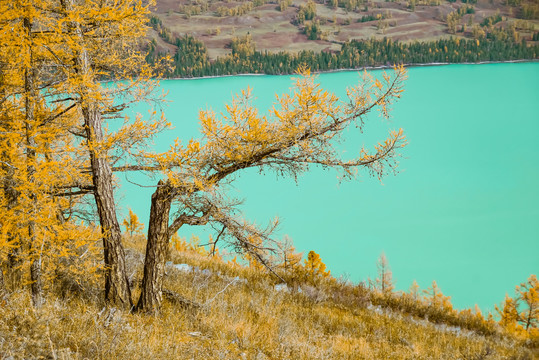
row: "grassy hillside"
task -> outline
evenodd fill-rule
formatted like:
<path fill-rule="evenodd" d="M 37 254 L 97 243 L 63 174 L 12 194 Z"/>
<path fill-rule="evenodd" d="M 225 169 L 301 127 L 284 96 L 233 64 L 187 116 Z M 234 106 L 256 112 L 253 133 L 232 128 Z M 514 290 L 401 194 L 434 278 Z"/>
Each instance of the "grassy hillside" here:
<path fill-rule="evenodd" d="M 233 261 L 226 263 L 219 257 L 212 257 L 193 247 L 180 242 L 172 252 L 167 270 L 165 306 L 159 315 L 132 314 L 104 306 L 99 291 L 93 290 L 89 275 L 75 278 L 65 274 L 58 279 L 43 308 L 33 309 L 28 292 L 20 290 L 13 292 L 0 306 L 0 359 L 47 358 L 52 359 L 356 359 L 538 359 L 537 348 L 506 333 L 493 321 L 488 321 L 476 314 L 459 314 L 442 305 L 438 306 L 423 299 L 403 294 L 385 294 L 361 285 L 346 284 L 326 276 L 297 276 L 290 287 L 275 286 L 279 281 L 254 267 L 242 266 Z M 129 240 L 127 244 L 131 278 L 135 284 L 141 280 L 143 240 Z M 186 264 L 176 268 L 173 264 Z"/>
<path fill-rule="evenodd" d="M 281 109 L 275 109 L 276 122 L 270 124 L 247 102 L 247 92 L 227 109 L 229 118 L 222 121 L 209 112 L 202 116 L 203 138 L 183 146 L 177 142 L 165 154 L 146 152 L 155 135 L 170 125 L 158 112 L 161 98 L 149 95 L 156 86 L 145 58 L 137 51 L 149 17 L 143 1 L 69 2 L 0 2 L 0 41 L 5 51 L 0 52 L 0 181 L 0 359 L 389 359 L 393 358 L 530 359 L 537 357 L 539 333 L 539 283 L 533 275 L 514 298 L 505 300 L 500 323 L 473 310 L 457 311 L 435 285 L 421 293 L 417 287 L 409 293 L 394 293 L 388 270 L 371 284 L 353 284 L 333 279 L 318 254 L 311 251 L 304 262 L 288 242 L 276 243 L 270 238 L 277 221 L 263 229 L 239 218 L 236 208 L 240 203 L 226 194 L 242 169 L 275 170 L 294 178 L 307 170 L 309 162 L 342 169 L 342 176 L 352 176 L 356 167 L 364 167 L 379 178 L 393 168 L 396 151 L 406 144 L 402 130 L 394 131 L 370 153 L 363 149 L 355 160 L 341 160 L 333 143 L 354 119 L 361 129 L 361 118 L 377 106 L 385 118 L 394 99 L 400 97 L 405 70 L 398 66 L 395 77 L 373 78 L 349 92 L 350 105 L 340 106 L 337 98 L 319 89 L 310 76 L 300 79 L 293 95 L 279 98 Z M 131 211 L 123 223 L 129 236 L 121 233 L 114 191 L 117 183 L 111 171 L 152 171 L 158 181 L 152 200 L 147 239 L 139 233 L 143 227 Z M 172 235 L 183 225 L 204 225 L 223 227 L 211 245 L 226 243 L 246 257 L 239 263 Z M 155 110 L 146 117 L 125 118 L 122 110 L 137 101 L 155 102 Z M 254 54 L 247 38 L 234 44 L 235 51 L 248 57 Z M 401 54 L 402 48 L 385 41 L 385 47 Z M 109 119 L 125 120 L 118 128 Z M 101 80 L 115 78 L 117 87 Z M 131 306 L 141 292 L 139 307 Z M 442 52 L 454 50 L 450 42 Z M 476 46 L 492 44 L 477 40 Z M 199 44 L 193 40 L 189 45 L 196 49 Z"/>
<path fill-rule="evenodd" d="M 306 66 L 315 71 L 323 71 L 403 64 L 407 65 L 437 63 L 472 63 L 496 61 L 534 60 L 539 57 L 539 5 L 536 0 L 524 1 L 476 0 L 380 1 L 336 0 L 325 1 L 259 0 L 247 1 L 185 0 L 177 3 L 158 1 L 150 20 L 151 29 L 147 60 L 152 64 L 167 54 L 173 59 L 172 69 L 164 72 L 165 77 L 190 77 L 232 75 L 245 73 L 292 74 L 301 66 Z"/>
<path fill-rule="evenodd" d="M 172 38 L 190 35 L 203 42 L 208 49 L 210 60 L 231 53 L 230 44 L 234 38 L 250 34 L 259 51 L 278 52 L 284 50 L 295 53 L 305 50 L 334 52 L 340 50 L 343 43 L 351 40 L 382 39 L 386 37 L 395 41 L 407 42 L 416 41 L 433 41 L 450 37 L 465 38 L 479 38 L 499 35 L 502 30 L 517 41 L 524 39 L 528 41 L 536 40 L 539 29 L 539 4 L 534 0 L 457 0 L 416 0 L 382 1 L 337 0 L 309 2 L 305 0 L 256 0 L 250 1 L 222 0 L 158 0 L 153 12 L 170 32 Z M 160 52 L 175 51 L 175 45 L 165 42 L 155 30 L 152 35 Z M 316 25 L 316 34 L 311 34 L 312 24 Z"/>

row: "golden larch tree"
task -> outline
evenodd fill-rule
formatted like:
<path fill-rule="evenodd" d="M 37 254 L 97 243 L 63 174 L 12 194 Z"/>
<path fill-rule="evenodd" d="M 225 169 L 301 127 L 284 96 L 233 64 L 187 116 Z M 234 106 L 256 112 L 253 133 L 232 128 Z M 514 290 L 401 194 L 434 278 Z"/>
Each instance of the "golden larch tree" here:
<path fill-rule="evenodd" d="M 515 291 L 515 298 L 511 298 L 507 294 L 501 307 L 495 306 L 496 310 L 500 316 L 500 324 L 509 332 L 523 338 L 529 338 L 536 341 L 539 340 L 539 284 L 536 275 L 530 275 L 527 281 L 516 286 Z"/>
<path fill-rule="evenodd" d="M 308 278 L 312 280 L 319 278 L 329 278 L 331 275 L 330 270 L 326 271 L 326 266 L 323 262 L 319 254 L 311 250 L 308 254 L 307 258 L 304 262 L 304 267 Z"/>
<path fill-rule="evenodd" d="M 525 330 L 529 332 L 533 329 L 537 332 L 539 325 L 539 284 L 536 275 L 531 275 L 526 282 L 522 283 L 518 286 L 516 288 L 517 297 L 523 305 L 523 309 L 519 315 L 519 319 Z"/>
<path fill-rule="evenodd" d="M 62 0 L 59 5 L 62 16 L 57 25 L 65 38 L 64 46 L 55 53 L 56 57 L 69 66 L 64 67 L 65 80 L 62 89 L 74 117 L 80 120 L 75 131 L 80 138 L 82 147 L 86 153 L 81 155 L 88 159 L 96 208 L 102 230 L 105 268 L 105 298 L 109 303 L 129 309 L 133 306 L 125 265 L 125 258 L 113 189 L 114 183 L 113 170 L 125 170 L 125 162 L 135 159 L 140 169 L 144 167 L 143 158 L 140 154 L 146 152 L 146 141 L 160 131 L 168 126 L 163 116 L 148 120 L 138 117 L 122 126 L 113 133 L 103 126 L 106 119 L 122 117 L 120 113 L 130 104 L 147 98 L 158 83 L 149 79 L 155 74 L 145 62 L 144 55 L 139 50 L 140 41 L 146 33 L 147 16 L 152 2 L 143 2 L 138 0 L 102 1 L 95 3 L 78 0 Z M 114 80 L 114 86 L 102 86 L 102 79 Z M 124 103 L 113 102 L 119 99 L 126 99 Z"/>
<path fill-rule="evenodd" d="M 9 111 L 15 131 L 6 130 L 18 138 L 10 140 L 20 152 L 12 154 L 19 170 L 14 175 L 18 187 L 17 206 L 26 216 L 25 233 L 19 238 L 7 234 L 5 243 L 26 243 L 30 261 L 31 279 L 36 304 L 40 302 L 40 269 L 42 252 L 37 239 L 50 239 L 38 233 L 51 228 L 39 225 L 52 219 L 45 217 L 53 204 L 63 212 L 68 207 L 55 200 L 93 194 L 101 229 L 104 257 L 105 297 L 108 303 L 130 309 L 133 304 L 127 274 L 114 193 L 114 171 L 161 171 L 164 175 L 152 197 L 141 296 L 136 306 L 137 310 L 154 311 L 160 308 L 162 297 L 162 285 L 170 237 L 184 225 L 210 225 L 220 232 L 217 238 L 272 271 L 269 254 L 276 249 L 272 235 L 279 221 L 272 221 L 265 228 L 243 219 L 237 209 L 239 202 L 229 197 L 228 191 L 240 171 L 251 168 L 264 172 L 273 171 L 296 179 L 313 166 L 338 169 L 344 179 L 352 179 L 360 168 L 379 178 L 395 171 L 397 150 L 406 145 L 402 130 L 393 131 L 371 151 L 363 149 L 354 157 L 344 160 L 336 146 L 344 130 L 354 124 L 362 131 L 367 114 L 377 109 L 383 117 L 389 117 L 390 106 L 401 96 L 405 70 L 397 67 L 393 76 L 384 73 L 382 80 L 366 75 L 360 84 L 349 89 L 344 101 L 321 87 L 307 69 L 301 69 L 291 93 L 277 97 L 275 104 L 267 115 L 261 115 L 252 104 L 251 90 L 247 89 L 235 98 L 221 115 L 208 110 L 200 113 L 201 137 L 184 144 L 176 142 L 166 154 L 146 153 L 147 140 L 169 125 L 163 117 L 153 114 L 153 119 L 146 121 L 139 117 L 128 121 L 116 131 L 109 131 L 104 125 L 105 120 L 124 117 L 120 113 L 130 104 L 146 98 L 156 83 L 149 80 L 155 73 L 144 62 L 144 55 L 138 52 L 138 42 L 144 39 L 150 3 L 137 0 L 100 1 L 66 0 L 34 1 L 0 2 L 0 38 L 9 51 L 10 68 L 16 79 L 10 100 L 15 110 Z M 55 163 L 63 155 L 75 164 L 69 168 L 55 167 L 70 175 L 62 179 L 62 172 L 54 174 Z M 41 181 L 41 170 L 48 171 L 51 180 Z M 113 86 L 103 86 L 102 80 L 120 80 Z M 9 197 L 6 192 L 2 201 L 7 204 Z M 49 149 L 59 149 L 64 145 L 61 153 Z M 58 215 L 58 224 L 64 223 Z"/>
<path fill-rule="evenodd" d="M 387 139 L 375 146 L 373 153 L 363 148 L 356 158 L 342 159 L 335 146 L 345 129 L 353 123 L 362 128 L 367 114 L 377 108 L 383 117 L 388 117 L 391 104 L 402 95 L 402 81 L 407 77 L 404 68 L 397 67 L 393 76 L 384 73 L 383 79 L 375 79 L 366 74 L 359 85 L 348 89 L 346 101 L 340 101 L 336 95 L 322 89 L 308 70 L 302 69 L 295 81 L 291 93 L 278 96 L 274 106 L 267 116 L 260 115 L 257 109 L 252 106 L 252 92 L 249 88 L 236 97 L 221 115 L 209 110 L 200 112 L 201 139 L 193 139 L 184 145 L 177 142 L 170 151 L 154 158 L 167 177 L 159 183 L 156 191 L 152 196 L 148 234 L 148 243 L 141 297 L 137 305 L 138 310 L 154 311 L 159 308 L 162 297 L 161 291 L 170 236 L 184 225 L 202 225 L 209 224 L 221 230 L 221 240 L 255 259 L 271 271 L 271 267 L 266 261 L 268 252 L 275 248 L 271 234 L 279 222 L 273 220 L 267 227 L 262 228 L 239 217 L 236 209 L 237 201 L 228 197 L 227 191 L 236 174 L 245 169 L 254 168 L 262 172 L 272 171 L 295 178 L 315 165 L 340 170 L 344 178 L 353 178 L 362 167 L 378 178 L 395 171 L 397 150 L 406 145 L 402 130 L 391 131 Z M 169 222 L 173 201 L 177 206 Z"/>
<path fill-rule="evenodd" d="M 4 110 L 10 102 L 14 104 L 9 112 L 11 118 L 18 117 L 5 125 L 13 124 L 10 134 L 21 133 L 23 142 L 5 137 L 5 143 L 18 144 L 25 161 L 25 180 L 20 176 L 19 186 L 27 185 L 15 201 L 10 202 L 30 211 L 26 226 L 28 235 L 24 236 L 31 263 L 32 285 L 35 294 L 40 293 L 39 265 L 42 251 L 33 246 L 37 237 L 37 220 L 40 209 L 39 188 L 49 183 L 47 193 L 55 199 L 68 197 L 72 200 L 86 194 L 93 194 L 102 231 L 105 263 L 105 294 L 107 301 L 129 308 L 132 304 L 125 266 L 120 227 L 117 217 L 113 189 L 114 184 L 112 172 L 117 168 L 123 168 L 123 162 L 134 159 L 140 167 L 144 166 L 140 153 L 146 151 L 145 140 L 167 126 L 163 117 L 147 122 L 138 117 L 114 132 L 104 127 L 104 121 L 124 117 L 119 113 L 130 104 L 147 97 L 157 83 L 148 79 L 154 74 L 144 61 L 144 55 L 137 51 L 147 29 L 147 14 L 151 3 L 134 0 L 114 1 L 53 0 L 49 1 L 18 1 L 0 3 L 0 36 L 2 48 L 3 89 L 8 88 L 8 95 L 1 99 Z M 39 173 L 41 164 L 47 163 L 48 174 L 53 175 L 54 161 L 58 160 L 54 144 L 61 144 L 63 157 L 76 165 L 56 166 L 58 178 L 64 178 L 51 186 L 48 178 Z M 18 244 L 12 254 L 22 248 L 23 242 L 11 233 L 9 242 Z M 105 79 L 118 81 L 115 86 L 103 85 Z M 10 176 L 6 170 L 6 182 Z M 53 200 L 58 204 L 64 200 Z"/>
<path fill-rule="evenodd" d="M 303 253 L 297 253 L 295 248 L 292 243 L 291 239 L 285 235 L 285 239 L 278 244 L 279 250 L 279 258 L 277 261 L 280 267 L 285 273 L 293 276 L 298 274 L 298 273 L 302 267 L 301 261 L 303 257 Z"/>
<path fill-rule="evenodd" d="M 144 224 L 140 222 L 138 216 L 131 210 L 133 209 L 129 209 L 129 213 L 127 217 L 125 218 L 124 219 L 122 224 L 125 226 L 126 231 L 129 235 L 131 237 L 140 233 L 141 233 L 144 228 Z"/>
<path fill-rule="evenodd" d="M 449 312 L 453 312 L 453 307 L 450 300 L 451 299 L 449 296 L 445 296 L 435 281 L 433 279 L 431 287 L 423 291 L 425 298 L 429 305 L 435 308 L 439 308 Z"/>
<path fill-rule="evenodd" d="M 420 287 L 416 280 L 414 280 L 411 285 L 409 289 L 409 293 L 413 298 L 415 300 L 419 300 L 420 298 Z"/>
<path fill-rule="evenodd" d="M 60 83 L 57 60 L 52 49 L 62 43 L 61 34 L 53 30 L 59 15 L 53 10 L 58 3 L 51 1 L 15 1 L 0 3 L 0 38 L 2 47 L 0 85 L 0 130 L 3 135 L 0 139 L 0 149 L 4 166 L 0 170 L 4 187 L 1 196 L 3 210 L 0 221 L 4 246 L 0 250 L 0 255 L 8 251 L 8 268 L 14 274 L 21 268 L 29 267 L 30 276 L 27 282 L 31 285 L 33 303 L 38 307 L 42 302 L 43 276 L 52 276 L 51 270 L 61 263 L 57 259 L 69 257 L 74 249 L 81 246 L 77 239 L 91 242 L 92 231 L 83 226 L 77 226 L 69 221 L 70 213 L 79 194 L 70 192 L 74 184 L 83 184 L 87 178 L 78 171 L 84 167 L 83 162 L 68 151 L 74 147 L 72 136 L 67 130 L 73 125 L 73 119 L 65 113 L 69 110 L 55 99 L 56 86 Z M 12 285 L 20 285 L 21 277 L 12 277 Z M 43 273 L 45 264 L 47 272 Z"/>

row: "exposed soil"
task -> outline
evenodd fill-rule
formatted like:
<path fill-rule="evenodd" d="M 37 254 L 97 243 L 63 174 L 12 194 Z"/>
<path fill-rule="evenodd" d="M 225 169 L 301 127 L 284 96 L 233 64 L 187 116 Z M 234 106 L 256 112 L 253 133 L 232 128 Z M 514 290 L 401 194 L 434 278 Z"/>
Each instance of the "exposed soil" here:
<path fill-rule="evenodd" d="M 153 14 L 160 18 L 164 26 L 170 29 L 175 37 L 190 34 L 204 42 L 212 59 L 230 53 L 229 45 L 233 37 L 251 34 L 257 50 L 275 52 L 282 51 L 297 52 L 302 50 L 325 51 L 338 51 L 342 43 L 351 39 L 388 38 L 405 42 L 416 41 L 427 41 L 451 37 L 472 37 L 471 28 L 499 11 L 503 21 L 496 24 L 497 27 L 503 27 L 518 20 L 514 17 L 517 10 L 506 5 L 504 0 L 480 0 L 474 5 L 475 13 L 464 15 L 460 20 L 455 34 L 450 34 L 446 21 L 447 15 L 464 5 L 459 1 L 451 3 L 445 0 L 438 5 L 416 5 L 414 11 L 410 10 L 408 1 L 391 2 L 380 0 L 369 1 L 357 11 L 347 11 L 343 8 L 332 8 L 328 5 L 316 4 L 316 19 L 320 22 L 322 33 L 322 40 L 310 40 L 303 32 L 304 24 L 297 24 L 296 18 L 300 5 L 306 3 L 306 0 L 294 0 L 291 6 L 281 13 L 277 3 L 269 3 L 256 7 L 241 16 L 217 16 L 217 8 L 222 7 L 232 9 L 248 2 L 231 1 L 208 0 L 208 11 L 202 14 L 187 16 L 181 6 L 202 4 L 204 0 L 158 0 Z M 526 28 L 518 28 L 521 38 L 530 39 L 534 31 L 539 30 L 539 20 L 526 20 Z M 155 31 L 150 36 L 158 40 L 158 51 L 174 52 L 174 48 L 160 39 Z M 383 19 L 361 22 L 363 16 L 378 16 Z M 417 4 L 424 3 L 417 0 Z"/>

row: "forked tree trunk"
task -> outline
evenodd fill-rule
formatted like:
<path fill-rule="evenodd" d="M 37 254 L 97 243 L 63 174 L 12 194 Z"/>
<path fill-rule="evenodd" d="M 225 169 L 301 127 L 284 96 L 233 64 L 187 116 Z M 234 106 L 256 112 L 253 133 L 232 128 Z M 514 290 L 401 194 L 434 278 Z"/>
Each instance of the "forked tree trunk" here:
<path fill-rule="evenodd" d="M 141 294 L 135 310 L 137 311 L 154 312 L 160 308 L 162 301 L 162 293 L 163 281 L 165 273 L 166 259 L 169 249 L 169 217 L 172 199 L 170 186 L 162 181 L 160 181 L 156 190 L 152 196 L 148 235 Z"/>
<path fill-rule="evenodd" d="M 83 83 L 80 91 L 86 136 L 87 137 L 91 166 L 92 179 L 94 187 L 94 194 L 103 237 L 105 274 L 105 300 L 109 303 L 127 309 L 131 309 L 133 305 L 125 263 L 125 254 L 121 239 L 121 231 L 117 216 L 114 199 L 112 170 L 106 152 L 100 150 L 98 144 L 103 141 L 102 114 L 91 94 L 89 88 L 85 88 Z M 79 24 L 74 21 L 71 25 L 76 35 L 81 47 L 76 59 L 77 70 L 83 78 L 91 77 L 91 66 L 88 51 L 83 47 L 84 41 L 83 34 Z M 73 0 L 63 0 L 62 5 L 68 10 L 73 8 Z"/>

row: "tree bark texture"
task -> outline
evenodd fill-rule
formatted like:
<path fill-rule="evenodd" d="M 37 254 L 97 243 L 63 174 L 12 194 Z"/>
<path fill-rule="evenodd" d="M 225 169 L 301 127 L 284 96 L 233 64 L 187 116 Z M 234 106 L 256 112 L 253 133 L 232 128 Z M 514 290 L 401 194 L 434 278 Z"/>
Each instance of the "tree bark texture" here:
<path fill-rule="evenodd" d="M 112 170 L 105 151 L 100 151 L 98 144 L 103 140 L 102 115 L 98 106 L 92 98 L 89 90 L 82 85 L 80 95 L 86 135 L 88 143 L 95 200 L 102 230 L 104 251 L 105 279 L 105 300 L 110 304 L 123 308 L 131 309 L 133 305 L 125 263 L 125 252 L 121 240 L 121 231 L 117 216 L 114 198 Z M 91 65 L 87 50 L 82 48 L 76 60 L 78 70 L 83 77 L 91 76 Z M 81 44 L 84 44 L 83 34 L 79 24 L 73 23 L 73 28 Z M 73 7 L 73 0 L 68 0 L 62 3 L 68 9 Z"/>
<path fill-rule="evenodd" d="M 0 268 L 0 304 L 7 294 L 7 291 L 5 286 L 4 275 L 1 265 Z"/>
<path fill-rule="evenodd" d="M 121 231 L 117 216 L 114 199 L 112 170 L 108 161 L 105 157 L 94 150 L 90 147 L 90 157 L 95 199 L 103 235 L 105 274 L 105 301 L 129 309 L 133 306 L 125 262 L 125 252 L 121 240 Z M 101 115 L 98 109 L 93 104 L 83 108 L 86 131 L 88 138 L 91 143 L 99 142 L 103 137 Z"/>
<path fill-rule="evenodd" d="M 12 286 L 14 287 L 21 283 L 22 277 L 20 267 L 20 260 L 21 244 L 15 236 L 11 232 L 7 234 L 8 243 L 12 246 L 9 250 L 8 254 L 7 269 L 7 276 L 10 280 Z M 4 174 L 4 178 L 2 183 L 4 196 L 6 200 L 6 208 L 9 212 L 17 206 L 19 193 L 16 189 L 16 182 L 14 179 L 14 169 L 13 167 L 3 163 L 2 165 Z M 6 152 L 2 152 L 0 156 L 4 161 L 8 159 L 8 155 Z"/>
<path fill-rule="evenodd" d="M 160 181 L 156 190 L 152 196 L 147 244 L 141 294 L 136 307 L 136 311 L 155 312 L 160 308 L 162 301 L 163 295 L 162 295 L 163 281 L 165 273 L 166 259 L 169 249 L 169 217 L 172 200 L 171 187 L 162 181 Z"/>
<path fill-rule="evenodd" d="M 36 102 L 39 95 L 35 84 L 36 74 L 36 70 L 33 66 L 33 52 L 31 48 L 29 51 L 29 61 L 30 65 L 25 69 L 25 100 L 26 122 L 25 126 L 26 134 L 26 154 L 27 180 L 29 184 L 35 184 L 36 160 L 36 149 L 37 145 L 35 139 L 37 128 L 36 124 L 35 111 Z M 31 201 L 30 218 L 28 225 L 28 241 L 30 260 L 30 270 L 32 301 L 35 307 L 40 307 L 43 301 L 42 294 L 41 263 L 41 254 L 37 251 L 36 236 L 36 224 L 34 219 L 37 209 L 37 198 L 32 189 L 28 197 Z M 29 38 L 32 38 L 32 23 L 28 18 L 24 18 L 23 23 Z"/>
<path fill-rule="evenodd" d="M 12 290 L 14 290 L 21 283 L 22 279 L 22 274 L 20 266 L 21 266 L 21 243 L 15 245 L 16 246 L 9 250 L 7 262 L 7 269 L 8 267 L 7 277 Z"/>

